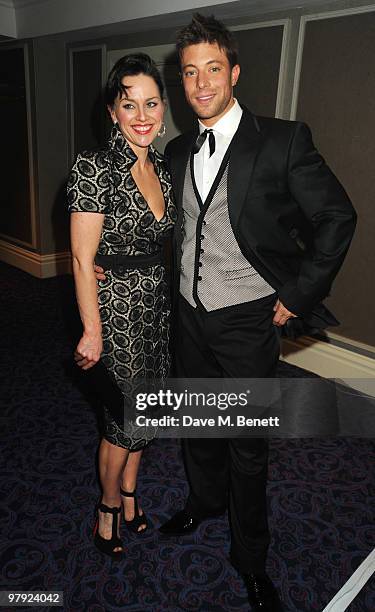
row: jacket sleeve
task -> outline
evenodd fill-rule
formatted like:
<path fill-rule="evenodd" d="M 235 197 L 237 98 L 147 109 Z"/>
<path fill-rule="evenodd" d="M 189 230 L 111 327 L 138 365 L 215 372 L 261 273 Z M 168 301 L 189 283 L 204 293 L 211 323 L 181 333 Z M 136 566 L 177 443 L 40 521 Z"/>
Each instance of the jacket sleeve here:
<path fill-rule="evenodd" d="M 310 223 L 313 231 L 313 242 L 311 251 L 301 264 L 298 278 L 288 282 L 279 289 L 279 299 L 291 312 L 300 315 L 311 311 L 315 305 L 328 295 L 333 281 L 343 263 L 353 235 L 356 223 L 356 214 L 345 191 L 314 146 L 309 128 L 304 123 L 297 123 L 290 145 L 288 159 L 288 181 L 290 193 Z"/>
<path fill-rule="evenodd" d="M 164 153 L 164 159 L 169 172 L 171 171 L 170 165 L 171 159 L 171 148 L 170 143 L 168 143 L 165 148 Z"/>

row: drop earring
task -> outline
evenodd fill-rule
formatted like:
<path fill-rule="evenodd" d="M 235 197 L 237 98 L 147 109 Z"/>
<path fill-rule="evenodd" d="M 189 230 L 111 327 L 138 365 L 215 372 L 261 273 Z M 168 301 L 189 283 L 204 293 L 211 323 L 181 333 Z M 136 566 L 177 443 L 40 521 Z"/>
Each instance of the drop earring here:
<path fill-rule="evenodd" d="M 162 122 L 161 127 L 157 134 L 160 138 L 163 138 L 165 136 L 166 132 L 166 127 L 164 122 Z"/>
<path fill-rule="evenodd" d="M 111 137 L 112 139 L 116 138 L 116 137 L 118 133 L 118 120 L 114 121 L 111 130 Z"/>

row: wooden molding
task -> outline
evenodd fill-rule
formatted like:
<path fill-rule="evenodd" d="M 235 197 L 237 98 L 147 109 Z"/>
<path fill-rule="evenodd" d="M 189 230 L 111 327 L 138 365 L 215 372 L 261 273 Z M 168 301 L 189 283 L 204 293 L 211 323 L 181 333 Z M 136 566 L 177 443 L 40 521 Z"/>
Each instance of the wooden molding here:
<path fill-rule="evenodd" d="M 282 343 L 282 350 L 281 359 L 288 363 L 315 373 L 325 378 L 340 379 L 347 385 L 361 392 L 375 397 L 375 359 L 370 358 L 355 351 L 355 344 L 353 344 L 353 350 L 333 345 L 323 341 L 308 337 L 301 337 L 296 340 L 284 339 Z M 342 338 L 346 344 L 350 345 L 350 339 Z"/>
<path fill-rule="evenodd" d="M 22 247 L 0 240 L 0 260 L 5 262 L 33 275 L 38 278 L 46 278 L 64 274 L 71 273 L 71 255 L 69 251 L 65 252 L 43 255 L 28 250 Z"/>

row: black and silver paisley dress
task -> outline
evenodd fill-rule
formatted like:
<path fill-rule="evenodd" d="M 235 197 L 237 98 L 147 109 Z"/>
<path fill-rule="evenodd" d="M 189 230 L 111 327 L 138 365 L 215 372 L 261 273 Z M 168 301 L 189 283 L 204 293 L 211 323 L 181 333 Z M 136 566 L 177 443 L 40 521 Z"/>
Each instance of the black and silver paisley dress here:
<path fill-rule="evenodd" d="M 69 176 L 67 191 L 69 212 L 99 212 L 105 215 L 98 251 L 100 255 L 120 254 L 128 256 L 154 255 L 160 252 L 167 237 L 171 234 L 176 217 L 176 210 L 173 200 L 170 178 L 163 156 L 150 145 L 149 155 L 161 185 L 165 203 L 165 214 L 158 222 L 136 185 L 130 170 L 137 158 L 116 124 L 112 130 L 108 148 L 79 154 Z M 164 264 L 159 263 L 146 268 L 106 270 L 106 281 L 98 281 L 98 299 L 102 324 L 103 348 L 101 364 L 120 390 L 125 398 L 129 389 L 129 382 L 133 379 L 151 379 L 164 380 L 168 375 L 170 362 L 168 349 L 169 335 L 169 294 Z M 138 427 L 133 419 L 127 419 L 125 414 L 121 422 L 115 418 L 108 407 L 104 406 L 105 438 L 113 444 L 133 451 L 142 448 L 156 435 L 153 427 Z"/>

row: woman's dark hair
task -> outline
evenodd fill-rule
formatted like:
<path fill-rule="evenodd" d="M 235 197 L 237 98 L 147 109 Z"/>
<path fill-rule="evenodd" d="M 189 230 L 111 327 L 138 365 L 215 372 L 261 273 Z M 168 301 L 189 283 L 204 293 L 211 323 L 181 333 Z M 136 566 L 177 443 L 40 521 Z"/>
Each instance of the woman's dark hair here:
<path fill-rule="evenodd" d="M 230 31 L 226 28 L 224 24 L 216 19 L 213 15 L 209 16 L 204 16 L 198 13 L 193 14 L 191 23 L 186 26 L 179 31 L 176 42 L 177 51 L 181 60 L 182 50 L 189 46 L 201 43 L 217 43 L 220 49 L 225 52 L 231 68 L 238 63 L 238 48 L 236 40 Z"/>
<path fill-rule="evenodd" d="M 122 83 L 122 79 L 127 76 L 135 76 L 141 74 L 152 77 L 158 87 L 161 99 L 163 98 L 164 86 L 158 69 L 154 61 L 147 55 L 143 53 L 125 55 L 119 59 L 113 67 L 109 74 L 105 88 L 105 103 L 112 108 L 117 96 L 127 95 L 126 88 Z"/>

